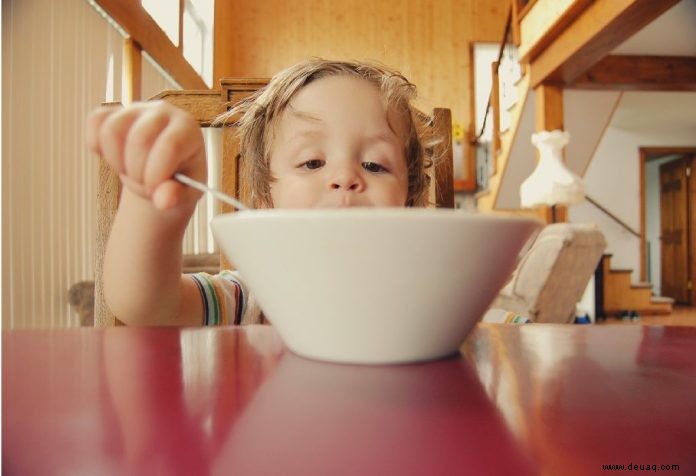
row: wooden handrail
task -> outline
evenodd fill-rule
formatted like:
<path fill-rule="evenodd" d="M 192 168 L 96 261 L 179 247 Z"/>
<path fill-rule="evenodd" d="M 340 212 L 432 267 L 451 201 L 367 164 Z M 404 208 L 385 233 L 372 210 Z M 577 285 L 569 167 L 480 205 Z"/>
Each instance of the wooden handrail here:
<path fill-rule="evenodd" d="M 512 23 L 512 5 L 509 11 L 503 36 L 496 61 L 494 62 L 496 71 L 501 62 L 506 44 L 511 31 Z M 492 103 L 494 91 L 495 83 L 491 84 L 491 90 L 489 94 L 488 101 L 484 117 L 480 131 L 470 144 L 475 146 L 484 133 L 487 122 L 489 111 Z M 497 131 L 493 131 L 494 135 L 499 133 Z M 499 108 L 499 104 L 495 105 Z"/>
<path fill-rule="evenodd" d="M 176 46 L 161 28 L 146 11 L 139 0 L 94 0 L 94 4 L 116 23 L 145 51 L 154 59 L 157 64 L 167 71 L 183 89 L 210 89 L 198 73 L 184 57 L 182 48 L 183 42 Z"/>
<path fill-rule="evenodd" d="M 492 135 L 492 148 L 493 164 L 498 164 L 496 158 L 501 147 L 500 134 L 500 78 L 498 73 L 499 67 L 499 62 L 492 62 L 492 86 L 491 90 L 490 101 L 493 105 L 492 112 L 492 124 L 493 128 Z M 497 173 L 496 166 L 494 165 L 493 174 Z"/>
<path fill-rule="evenodd" d="M 519 21 L 521 21 L 533 7 L 537 0 L 532 0 L 528 1 L 525 5 L 521 5 L 522 2 L 519 0 L 514 0 L 512 1 L 518 2 L 519 13 L 517 19 Z"/>
<path fill-rule="evenodd" d="M 603 212 L 622 227 L 637 238 L 641 237 L 640 233 L 631 228 L 631 227 L 604 207 L 591 197 L 587 194 L 586 196 L 587 201 Z"/>

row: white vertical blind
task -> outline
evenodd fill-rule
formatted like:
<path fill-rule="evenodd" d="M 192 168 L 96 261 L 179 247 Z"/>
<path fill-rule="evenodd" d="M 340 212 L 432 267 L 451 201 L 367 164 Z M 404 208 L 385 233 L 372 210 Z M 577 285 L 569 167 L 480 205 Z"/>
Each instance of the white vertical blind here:
<path fill-rule="evenodd" d="M 68 305 L 67 292 L 71 285 L 82 280 L 93 280 L 93 260 L 95 233 L 97 159 L 88 153 L 84 145 L 84 120 L 89 111 L 103 102 L 120 100 L 123 38 L 120 33 L 84 0 L 23 0 L 15 2 L 2 2 L 3 119 L 2 166 L 2 257 L 2 324 L 3 328 L 48 328 L 77 326 L 80 322 Z M 143 61 L 143 96 L 148 97 L 163 89 L 176 89 L 176 85 L 148 62 Z"/>
<path fill-rule="evenodd" d="M 66 292 L 74 282 L 93 279 L 94 221 L 96 193 L 96 159 L 88 154 L 83 144 L 83 122 L 88 111 L 107 99 L 106 86 L 110 81 L 113 91 L 120 91 L 121 35 L 83 0 L 70 0 L 58 3 L 44 0 L 23 0 L 19 2 L 3 2 L 3 136 L 2 167 L 3 197 L 3 328 L 30 328 L 65 327 L 78 325 L 77 317 L 70 312 Z M 109 60 L 114 64 L 109 72 Z"/>
<path fill-rule="evenodd" d="M 213 240 L 209 225 L 210 220 L 214 214 L 219 213 L 219 208 L 214 200 L 205 194 L 199 202 L 184 235 L 183 248 L 183 253 L 187 254 L 210 253 L 215 253 L 218 249 Z M 167 89 L 180 89 L 177 83 L 166 74 L 148 55 L 144 54 L 144 60 L 142 64 L 142 97 L 146 100 Z M 221 128 L 202 128 L 206 149 L 208 160 L 208 186 L 215 188 L 219 188 L 221 184 L 221 171 L 222 139 Z"/>
<path fill-rule="evenodd" d="M 216 201 L 206 194 L 199 201 L 193 216 L 185 233 L 183 250 L 184 254 L 214 253 L 218 251 L 210 230 L 209 223 L 212 217 L 219 212 L 220 207 Z M 202 128 L 206 149 L 206 154 L 208 158 L 208 186 L 220 190 L 221 182 L 221 164 L 222 134 L 220 128 Z"/>

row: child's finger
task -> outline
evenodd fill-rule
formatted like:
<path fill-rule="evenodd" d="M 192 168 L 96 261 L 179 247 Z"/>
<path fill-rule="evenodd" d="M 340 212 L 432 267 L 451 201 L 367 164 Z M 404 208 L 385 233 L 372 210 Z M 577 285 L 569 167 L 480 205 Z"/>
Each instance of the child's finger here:
<path fill-rule="evenodd" d="M 85 143 L 90 151 L 101 156 L 101 150 L 99 142 L 99 135 L 103 122 L 111 115 L 121 109 L 121 107 L 116 105 L 112 105 L 110 106 L 102 106 L 92 111 L 87 117 L 85 121 Z"/>
<path fill-rule="evenodd" d="M 154 191 L 152 195 L 152 201 L 155 207 L 160 210 L 168 210 L 174 208 L 182 201 L 182 197 L 185 192 L 185 186 L 182 184 L 174 180 L 167 180 L 159 185 Z"/>
<path fill-rule="evenodd" d="M 138 182 L 142 183 L 143 174 L 146 166 L 150 150 L 153 144 L 161 133 L 167 126 L 170 120 L 170 115 L 166 109 L 160 108 L 148 108 L 141 113 L 131 126 L 127 135 L 123 152 L 124 156 L 123 160 L 126 173 L 129 177 Z"/>
<path fill-rule="evenodd" d="M 150 199 L 150 196 L 145 189 L 141 184 L 133 180 L 125 174 L 119 174 L 120 179 L 124 186 L 128 188 L 132 192 L 137 195 L 143 198 Z"/>
<path fill-rule="evenodd" d="M 126 139 L 130 129 L 141 113 L 141 108 L 131 106 L 109 115 L 103 122 L 100 129 L 98 138 L 102 157 L 114 168 L 120 173 L 125 172 L 124 155 L 123 157 Z"/>
<path fill-rule="evenodd" d="M 152 146 L 143 176 L 143 183 L 148 190 L 152 190 L 165 180 L 169 180 L 176 171 L 185 173 L 197 180 L 205 180 L 206 168 L 204 146 L 202 134 L 198 125 L 189 115 L 182 113 L 173 116 L 165 129 L 161 132 Z"/>

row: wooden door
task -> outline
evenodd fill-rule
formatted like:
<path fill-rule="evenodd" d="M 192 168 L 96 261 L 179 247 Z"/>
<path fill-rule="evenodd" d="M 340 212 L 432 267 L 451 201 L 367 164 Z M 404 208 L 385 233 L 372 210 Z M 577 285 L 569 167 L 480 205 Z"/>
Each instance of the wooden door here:
<path fill-rule="evenodd" d="M 689 281 L 689 222 L 688 218 L 689 206 L 688 180 L 691 158 L 686 157 L 660 165 L 660 204 L 661 238 L 661 294 L 675 299 L 676 303 L 690 304 L 691 300 Z"/>

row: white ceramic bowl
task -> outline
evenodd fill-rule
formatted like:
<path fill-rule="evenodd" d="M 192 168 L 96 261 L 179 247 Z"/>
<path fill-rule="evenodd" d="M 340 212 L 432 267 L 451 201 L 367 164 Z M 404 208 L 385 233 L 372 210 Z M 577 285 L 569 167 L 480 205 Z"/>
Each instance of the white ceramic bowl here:
<path fill-rule="evenodd" d="M 261 306 L 267 319 L 274 325 L 288 347 L 298 355 L 337 362 L 378 364 L 414 362 L 439 358 L 456 353 L 473 326 L 477 323 L 514 268 L 519 251 L 539 223 L 534 220 L 471 214 L 456 210 L 401 208 L 387 209 L 353 208 L 338 210 L 255 210 L 217 216 L 212 221 L 213 233 L 225 254 L 240 272 Z"/>

